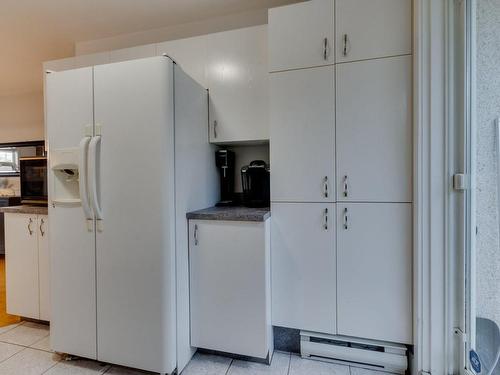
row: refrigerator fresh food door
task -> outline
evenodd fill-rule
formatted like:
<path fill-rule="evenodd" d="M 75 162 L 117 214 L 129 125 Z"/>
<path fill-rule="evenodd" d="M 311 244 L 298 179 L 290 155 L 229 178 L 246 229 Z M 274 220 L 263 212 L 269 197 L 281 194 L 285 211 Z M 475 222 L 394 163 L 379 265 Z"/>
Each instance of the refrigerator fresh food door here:
<path fill-rule="evenodd" d="M 86 205 L 85 162 L 78 159 L 86 154 L 89 141 L 93 131 L 93 76 L 92 67 L 47 74 L 46 82 L 47 133 L 49 149 L 49 246 L 51 253 L 51 346 L 53 350 L 95 359 L 97 355 L 96 340 L 96 311 L 95 238 L 93 218 Z"/>
<path fill-rule="evenodd" d="M 97 310 L 98 360 L 156 372 L 171 373 L 176 367 L 175 288 L 174 154 L 174 129 L 173 62 L 165 56 L 98 66 L 94 67 L 96 136 L 101 137 L 89 151 L 89 165 L 91 200 L 96 216 L 101 215 L 97 223 L 96 241 L 97 251 Z"/>

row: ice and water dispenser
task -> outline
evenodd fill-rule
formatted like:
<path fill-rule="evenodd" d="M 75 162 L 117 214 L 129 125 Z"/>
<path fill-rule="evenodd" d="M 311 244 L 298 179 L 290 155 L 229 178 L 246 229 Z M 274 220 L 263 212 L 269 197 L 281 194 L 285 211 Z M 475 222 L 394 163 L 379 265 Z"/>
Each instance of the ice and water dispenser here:
<path fill-rule="evenodd" d="M 81 203 L 79 183 L 80 166 L 79 159 L 80 157 L 78 148 L 69 148 L 65 149 L 57 149 L 50 152 L 50 167 L 52 171 L 52 181 L 50 182 L 52 186 L 52 192 L 51 203 L 54 205 L 69 205 Z"/>

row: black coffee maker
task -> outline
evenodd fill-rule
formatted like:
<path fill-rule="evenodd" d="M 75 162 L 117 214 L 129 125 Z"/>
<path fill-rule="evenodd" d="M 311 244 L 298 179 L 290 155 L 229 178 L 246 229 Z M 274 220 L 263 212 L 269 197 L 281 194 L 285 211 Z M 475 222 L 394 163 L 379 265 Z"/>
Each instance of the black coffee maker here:
<path fill-rule="evenodd" d="M 234 172 L 235 164 L 235 155 L 233 151 L 222 149 L 215 152 L 216 163 L 216 167 L 218 168 L 220 176 L 220 180 L 221 198 L 220 202 L 215 205 L 217 206 L 231 206 L 235 205 L 234 196 L 234 192 L 235 170 Z"/>
<path fill-rule="evenodd" d="M 254 160 L 247 166 L 242 167 L 241 171 L 243 194 L 243 202 L 246 207 L 269 207 L 270 203 L 270 175 L 269 166 L 263 160 Z"/>

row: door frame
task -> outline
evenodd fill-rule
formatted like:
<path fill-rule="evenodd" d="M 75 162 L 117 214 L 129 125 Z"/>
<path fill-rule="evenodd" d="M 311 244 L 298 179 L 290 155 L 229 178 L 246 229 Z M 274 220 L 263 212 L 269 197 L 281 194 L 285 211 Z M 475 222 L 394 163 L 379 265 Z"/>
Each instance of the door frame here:
<path fill-rule="evenodd" d="M 461 372 L 456 354 L 457 336 L 454 329 L 460 320 L 457 308 L 461 291 L 457 291 L 455 278 L 457 263 L 451 262 L 457 253 L 456 247 L 457 223 L 451 220 L 464 201 L 453 189 L 453 174 L 457 172 L 463 158 L 455 154 L 454 144 L 459 137 L 455 125 L 463 117 L 455 115 L 457 95 L 452 95 L 455 91 L 455 75 L 458 70 L 451 62 L 455 61 L 454 37 L 457 24 L 457 7 L 463 6 L 467 0 L 413 0 L 414 52 L 414 245 L 414 350 L 411 367 L 413 374 L 452 374 Z"/>
<path fill-rule="evenodd" d="M 414 0 L 414 195 L 414 349 L 412 367 L 412 374 L 472 374 L 468 369 L 468 349 L 474 346 L 474 339 L 471 334 L 474 328 L 474 318 L 464 310 L 466 299 L 473 301 L 468 294 L 473 287 L 465 287 L 467 266 L 474 274 L 474 247 L 475 227 L 473 211 L 475 206 L 474 188 L 475 142 L 474 125 L 475 59 L 475 0 Z M 464 190 L 454 190 L 453 177 L 457 173 L 465 173 L 466 186 Z"/>

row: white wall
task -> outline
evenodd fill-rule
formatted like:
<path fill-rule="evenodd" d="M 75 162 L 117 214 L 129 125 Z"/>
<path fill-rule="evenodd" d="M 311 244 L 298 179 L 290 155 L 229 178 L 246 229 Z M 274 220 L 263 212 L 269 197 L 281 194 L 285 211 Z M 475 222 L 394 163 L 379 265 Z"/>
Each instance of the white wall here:
<path fill-rule="evenodd" d="M 261 9 L 261 10 L 214 18 L 198 22 L 189 23 L 139 32 L 130 34 L 124 34 L 113 37 L 96 40 L 77 42 L 75 45 L 75 52 L 77 56 L 118 49 L 185 38 L 246 27 L 267 24 L 267 9 Z M 298 0 L 289 0 L 290 4 Z"/>
<path fill-rule="evenodd" d="M 36 140 L 44 140 L 44 134 L 43 92 L 36 92 L 25 94 L 0 97 L 0 143 Z"/>

